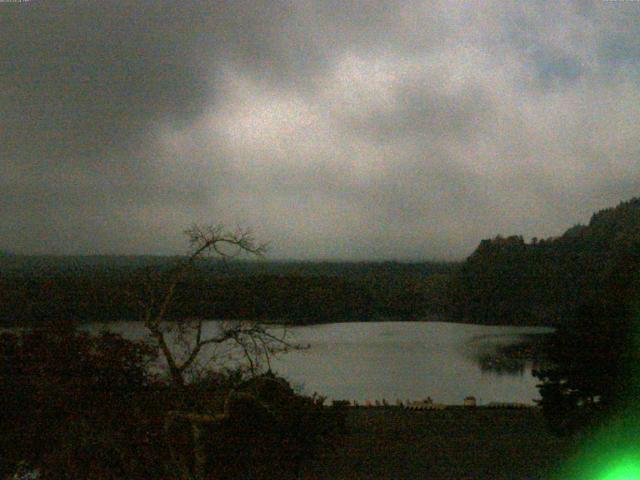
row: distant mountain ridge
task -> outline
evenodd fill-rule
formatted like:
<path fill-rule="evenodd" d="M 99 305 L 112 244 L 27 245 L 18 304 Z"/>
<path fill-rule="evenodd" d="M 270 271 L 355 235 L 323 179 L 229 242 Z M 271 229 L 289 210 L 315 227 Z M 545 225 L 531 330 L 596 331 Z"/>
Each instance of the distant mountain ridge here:
<path fill-rule="evenodd" d="M 262 261 L 236 260 L 227 264 L 213 258 L 201 262 L 193 276 L 186 279 L 180 287 L 181 300 L 174 313 L 178 316 L 202 316 L 208 318 L 257 318 L 301 324 L 342 320 L 423 319 L 432 314 L 446 314 L 449 320 L 482 324 L 513 325 L 557 325 L 575 314 L 579 305 L 595 298 L 617 297 L 622 301 L 638 298 L 640 262 L 640 196 L 593 214 L 588 225 L 575 225 L 558 237 L 525 241 L 522 236 L 497 237 L 484 240 L 464 262 L 398 262 Z M 141 271 L 161 271 L 171 268 L 180 257 L 87 255 L 83 256 L 37 256 L 5 254 L 0 256 L 0 324 L 22 324 L 55 314 L 88 322 L 98 319 L 134 319 L 136 315 L 126 297 L 126 290 L 141 288 L 137 276 Z"/>
<path fill-rule="evenodd" d="M 435 311 L 441 312 L 446 302 L 443 282 L 458 265 L 450 263 L 358 262 L 244 261 L 220 262 L 213 258 L 199 263 L 197 269 L 185 278 L 176 289 L 178 300 L 169 314 L 175 318 L 249 318 L 298 324 L 338 321 L 363 321 L 384 318 L 417 319 Z M 144 295 L 147 280 L 157 275 L 162 279 L 180 257 L 72 256 L 17 256 L 0 258 L 0 325 L 24 325 L 55 317 L 63 317 L 83 322 L 103 320 L 135 320 L 140 316 L 130 295 Z"/>
<path fill-rule="evenodd" d="M 232 275 L 261 275 L 266 274 L 308 276 L 342 276 L 355 277 L 366 276 L 380 273 L 393 274 L 429 275 L 450 273 L 458 266 L 460 262 L 432 261 L 413 261 L 409 262 L 391 261 L 329 261 L 295 260 L 243 259 L 236 259 L 226 262 L 214 257 L 201 259 L 198 264 L 199 269 L 213 273 Z M 33 272 L 56 273 L 66 271 L 89 271 L 93 270 L 114 271 L 128 271 L 143 268 L 170 268 L 183 257 L 179 256 L 147 255 L 31 255 L 9 254 L 3 255 L 0 250 L 0 272 Z"/>

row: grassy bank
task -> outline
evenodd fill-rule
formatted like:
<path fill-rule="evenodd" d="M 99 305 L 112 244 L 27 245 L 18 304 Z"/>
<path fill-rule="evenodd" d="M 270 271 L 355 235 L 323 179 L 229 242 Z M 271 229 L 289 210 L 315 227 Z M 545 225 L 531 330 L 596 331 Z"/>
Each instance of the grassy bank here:
<path fill-rule="evenodd" d="M 555 437 L 546 431 L 541 412 L 537 409 L 510 410 L 502 409 L 448 409 L 440 411 L 414 412 L 397 408 L 381 409 L 349 409 L 347 417 L 347 434 L 340 439 L 333 450 L 325 448 L 306 469 L 304 479 L 456 479 L 510 479 L 547 479 L 557 461 L 565 456 L 571 446 L 568 440 Z"/>

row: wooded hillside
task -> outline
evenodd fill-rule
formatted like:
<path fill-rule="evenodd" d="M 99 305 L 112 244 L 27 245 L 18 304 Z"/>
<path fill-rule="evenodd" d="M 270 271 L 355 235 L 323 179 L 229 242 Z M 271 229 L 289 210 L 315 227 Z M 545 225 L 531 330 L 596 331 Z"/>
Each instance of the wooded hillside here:
<path fill-rule="evenodd" d="M 464 263 L 451 283 L 451 315 L 475 323 L 532 325 L 536 324 L 555 325 L 574 313 L 577 307 L 599 295 L 601 286 L 613 276 L 620 277 L 617 283 L 637 292 L 638 278 L 637 268 L 640 255 L 640 198 L 634 198 L 615 207 L 602 210 L 593 215 L 588 225 L 575 225 L 558 238 L 534 239 L 528 243 L 520 236 L 498 237 L 482 241 L 475 251 Z M 631 292 L 619 292 L 627 298 L 631 298 Z"/>

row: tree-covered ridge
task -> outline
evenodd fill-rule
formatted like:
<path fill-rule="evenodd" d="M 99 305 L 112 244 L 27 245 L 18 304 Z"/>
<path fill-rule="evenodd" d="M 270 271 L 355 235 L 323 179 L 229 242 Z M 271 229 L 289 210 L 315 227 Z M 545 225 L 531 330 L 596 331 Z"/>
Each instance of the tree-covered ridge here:
<path fill-rule="evenodd" d="M 451 311 L 454 316 L 476 323 L 509 324 L 538 324 L 557 325 L 565 318 L 574 314 L 577 308 L 599 294 L 599 287 L 613 275 L 622 275 L 628 288 L 636 288 L 638 277 L 635 271 L 620 272 L 621 265 L 632 265 L 637 258 L 640 241 L 640 198 L 634 198 L 615 207 L 599 211 L 593 215 L 588 225 L 575 225 L 559 237 L 539 240 L 535 238 L 527 244 L 521 236 L 500 237 L 483 241 L 462 266 L 452 281 L 451 298 Z"/>
<path fill-rule="evenodd" d="M 427 275 L 449 273 L 457 266 L 458 262 L 419 261 L 413 262 L 387 261 L 349 261 L 275 260 L 264 260 L 236 259 L 229 261 L 209 257 L 198 260 L 197 265 L 200 271 L 223 276 L 251 275 L 310 276 L 325 276 L 355 278 L 376 275 L 383 273 L 396 275 Z M 61 272 L 72 273 L 126 273 L 145 268 L 153 268 L 161 270 L 169 269 L 185 258 L 180 256 L 146 255 L 20 255 L 0 251 L 0 272 L 16 274 L 53 274 Z"/>
<path fill-rule="evenodd" d="M 388 262 L 222 261 L 202 258 L 192 275 L 183 279 L 177 290 L 180 300 L 172 314 L 179 317 L 228 318 L 256 318 L 300 324 L 348 320 L 421 319 L 430 314 L 448 314 L 449 319 L 483 324 L 556 325 L 575 313 L 578 305 L 598 296 L 600 286 L 616 275 L 625 289 L 636 289 L 637 272 L 631 267 L 637 259 L 640 242 L 640 197 L 593 214 L 588 225 L 575 225 L 559 237 L 526 241 L 520 235 L 483 240 L 463 264 L 428 262 Z M 127 294 L 141 287 L 139 273 L 146 272 L 167 273 L 178 257 L 146 256 L 40 256 L 9 255 L 0 258 L 0 324 L 13 325 L 37 321 L 44 316 L 58 315 L 83 321 L 135 319 Z"/>
<path fill-rule="evenodd" d="M 446 282 L 456 265 L 431 263 L 369 262 L 335 263 L 325 262 L 229 262 L 226 267 L 213 261 L 205 261 L 181 281 L 176 290 L 178 301 L 169 313 L 173 318 L 192 317 L 227 319 L 258 318 L 265 321 L 282 321 L 299 324 L 350 320 L 354 321 L 387 318 L 420 318 L 429 313 L 444 312 L 446 304 Z M 85 321 L 138 319 L 130 299 L 140 293 L 147 275 L 166 275 L 170 271 L 167 257 L 114 257 L 29 257 L 0 263 L 0 324 L 17 325 L 36 322 L 49 317 L 61 317 Z"/>

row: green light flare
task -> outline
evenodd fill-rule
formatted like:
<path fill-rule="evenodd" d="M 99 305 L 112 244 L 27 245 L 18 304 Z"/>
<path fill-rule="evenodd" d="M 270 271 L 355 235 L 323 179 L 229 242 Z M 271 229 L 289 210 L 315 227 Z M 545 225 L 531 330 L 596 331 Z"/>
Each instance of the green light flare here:
<path fill-rule="evenodd" d="M 616 462 L 616 463 L 611 470 L 606 470 L 603 475 L 598 478 L 598 480 L 640 480 L 640 463 L 637 458 L 623 458 Z"/>
<path fill-rule="evenodd" d="M 573 458 L 560 467 L 553 478 L 555 480 L 640 480 L 640 313 L 640 309 L 636 308 L 635 321 L 632 327 L 632 338 L 634 351 L 628 361 L 627 367 L 628 391 L 626 401 L 623 408 L 611 414 L 607 421 L 580 441 L 581 445 Z"/>
<path fill-rule="evenodd" d="M 553 477 L 554 480 L 640 480 L 640 451 L 629 438 L 622 438 L 605 434 L 603 438 L 593 438 L 591 443 L 569 462 L 559 469 Z"/>

